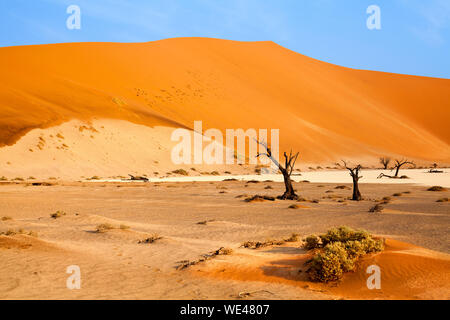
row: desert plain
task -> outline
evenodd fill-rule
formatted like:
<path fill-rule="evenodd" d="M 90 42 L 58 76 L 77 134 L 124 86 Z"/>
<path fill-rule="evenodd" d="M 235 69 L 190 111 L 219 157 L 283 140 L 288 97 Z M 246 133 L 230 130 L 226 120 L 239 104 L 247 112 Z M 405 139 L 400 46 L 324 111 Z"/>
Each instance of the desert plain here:
<path fill-rule="evenodd" d="M 281 201 L 245 202 L 245 197 L 253 195 L 278 195 L 284 191 L 284 183 L 245 181 L 138 183 L 67 182 L 55 181 L 43 186 L 24 182 L 1 184 L 0 191 L 2 202 L 0 217 L 10 217 L 0 223 L 0 231 L 23 229 L 25 233 L 32 231 L 33 235 L 0 236 L 1 267 L 0 280 L 0 299 L 303 299 L 448 299 L 450 295 L 450 268 L 448 228 L 450 221 L 448 203 L 436 201 L 449 196 L 448 192 L 430 192 L 426 186 L 406 184 L 361 184 L 364 201 L 357 202 L 349 201 L 351 184 L 294 182 L 303 201 Z M 365 229 L 376 235 L 388 239 L 383 253 L 369 256 L 360 261 L 356 271 L 345 275 L 339 283 L 321 284 L 309 281 L 304 266 L 309 254 L 302 246 L 302 237 L 342 225 Z M 366 268 L 372 264 L 378 264 L 382 271 L 382 290 L 368 290 Z M 289 238 L 294 232 L 300 236 L 297 241 L 255 249 L 241 247 L 247 241 L 279 240 Z M 67 278 L 66 267 L 77 264 L 81 271 L 81 290 L 69 290 L 66 285 Z M 220 248 L 231 249 L 229 254 L 216 256 L 184 268 L 179 267 L 188 261 L 196 261 Z M 391 199 L 381 212 L 371 213 L 370 209 L 385 196 Z M 114 229 L 98 232 L 98 225 L 110 224 Z M 152 243 L 138 243 L 149 238 L 156 238 Z M 55 218 L 50 215 L 59 211 L 63 214 Z"/>
<path fill-rule="evenodd" d="M 450 299 L 450 193 L 450 133 L 448 126 L 450 103 L 450 80 L 349 69 L 309 58 L 270 42 L 243 42 L 201 38 L 179 38 L 146 43 L 77 43 L 0 48 L 0 295 L 2 299 Z M 279 129 L 279 152 L 300 152 L 292 178 L 299 200 L 273 200 L 285 191 L 282 176 L 251 164 L 175 164 L 170 154 L 177 142 L 170 137 L 179 127 L 193 133 L 194 121 L 203 121 L 203 129 Z M 340 281 L 320 283 L 309 280 L 306 264 L 313 253 L 303 248 L 305 237 L 341 226 L 366 230 L 385 243 L 385 250 L 359 258 L 354 271 L 345 273 Z M 378 178 L 380 173 L 393 174 L 391 170 L 380 170 L 379 157 L 402 160 L 412 161 L 399 170 L 405 179 Z M 352 180 L 340 161 L 362 166 L 360 186 L 362 201 L 352 201 Z M 368 289 L 367 267 L 377 265 L 381 271 L 381 289 Z M 70 266 L 80 267 L 80 287 L 73 289 L 68 284 Z M 249 241 L 267 244 L 256 249 L 244 246 Z M 245 201 L 256 195 L 268 197 L 264 201 Z M 129 173 L 149 181 L 129 181 Z"/>

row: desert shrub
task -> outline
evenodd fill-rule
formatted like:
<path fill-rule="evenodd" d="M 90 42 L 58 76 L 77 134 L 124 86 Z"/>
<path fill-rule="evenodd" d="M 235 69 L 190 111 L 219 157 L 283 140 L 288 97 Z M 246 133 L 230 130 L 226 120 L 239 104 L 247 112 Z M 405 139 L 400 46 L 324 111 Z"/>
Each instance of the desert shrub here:
<path fill-rule="evenodd" d="M 354 260 L 350 259 L 344 247 L 339 243 L 327 245 L 323 252 L 316 254 L 309 262 L 309 276 L 313 281 L 324 282 L 337 281 L 343 276 L 344 272 L 351 271 L 354 266 Z"/>
<path fill-rule="evenodd" d="M 345 272 L 353 271 L 357 260 L 361 257 L 367 254 L 379 252 L 384 249 L 384 241 L 377 239 L 373 239 L 369 233 L 363 230 L 356 230 L 346 227 L 332 228 L 326 233 L 319 236 L 311 235 L 305 239 L 304 248 L 310 251 L 314 249 L 318 251 L 307 263 L 309 277 L 314 281 L 325 282 L 336 281 L 340 279 Z"/>
<path fill-rule="evenodd" d="M 50 218 L 56 219 L 66 215 L 66 213 L 62 211 L 59 210 L 49 216 L 52 217 Z"/>
<path fill-rule="evenodd" d="M 247 202 L 253 202 L 270 201 L 275 201 L 275 198 L 270 196 L 266 196 L 256 195 L 245 199 L 244 201 Z"/>
<path fill-rule="evenodd" d="M 8 230 L 4 232 L 0 232 L 0 235 L 10 236 L 19 235 L 26 235 L 34 237 L 36 237 L 38 236 L 37 232 L 33 231 L 26 231 L 22 229 L 17 230 L 11 229 Z"/>
<path fill-rule="evenodd" d="M 434 186 L 428 189 L 427 190 L 427 191 L 431 191 L 438 192 L 447 191 L 447 189 L 441 186 Z"/>
<path fill-rule="evenodd" d="M 101 233 L 103 233 L 109 230 L 117 229 L 114 226 L 108 223 L 104 223 L 99 225 L 96 228 L 96 232 Z"/>
<path fill-rule="evenodd" d="M 393 197 L 401 197 L 402 195 L 402 193 L 395 193 L 394 192 Z"/>
<path fill-rule="evenodd" d="M 304 248 L 307 250 L 311 250 L 316 249 L 321 247 L 320 239 L 318 236 L 314 235 L 310 235 L 305 239 Z"/>
<path fill-rule="evenodd" d="M 377 204 L 369 210 L 369 212 L 374 213 L 379 213 L 383 211 L 384 207 L 380 204 Z"/>
<path fill-rule="evenodd" d="M 285 240 L 287 242 L 298 242 L 300 239 L 300 235 L 296 233 L 293 233 L 290 237 Z"/>
<path fill-rule="evenodd" d="M 389 204 L 391 202 L 392 198 L 390 197 L 383 197 L 381 201 L 381 204 Z"/>
<path fill-rule="evenodd" d="M 5 176 L 1 176 L 3 177 L 0 177 L 0 181 L 7 181 L 8 180 Z"/>
<path fill-rule="evenodd" d="M 5 216 L 0 219 L 1 221 L 5 221 L 12 220 L 12 217 L 6 216 Z"/>
<path fill-rule="evenodd" d="M 354 230 L 346 226 L 342 226 L 342 227 L 330 229 L 327 233 L 319 236 L 321 240 L 323 246 L 325 246 L 329 243 L 337 242 L 360 241 L 369 237 L 370 237 L 369 233 L 363 230 Z"/>
<path fill-rule="evenodd" d="M 184 176 L 188 176 L 189 174 L 186 170 L 182 169 L 178 169 L 173 171 L 170 173 L 182 175 Z"/>
<path fill-rule="evenodd" d="M 267 240 L 263 242 L 257 241 L 250 241 L 244 242 L 241 246 L 245 248 L 252 249 L 257 249 L 275 245 L 282 245 L 287 241 L 283 240 Z"/>
<path fill-rule="evenodd" d="M 143 240 L 138 241 L 139 244 L 149 244 L 153 243 L 158 240 L 162 239 L 162 237 L 157 234 L 155 234 Z"/>
<path fill-rule="evenodd" d="M 233 253 L 233 250 L 230 248 L 222 248 L 224 247 L 221 248 L 217 250 L 212 254 L 216 255 L 229 255 Z"/>
<path fill-rule="evenodd" d="M 443 198 L 439 199 L 435 202 L 440 202 L 441 203 L 445 202 L 449 202 L 449 198 Z"/>

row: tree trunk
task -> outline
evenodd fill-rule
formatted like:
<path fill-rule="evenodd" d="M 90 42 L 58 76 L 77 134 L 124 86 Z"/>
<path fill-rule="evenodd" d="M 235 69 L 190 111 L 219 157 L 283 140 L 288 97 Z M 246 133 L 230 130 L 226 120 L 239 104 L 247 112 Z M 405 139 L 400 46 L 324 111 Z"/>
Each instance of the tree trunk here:
<path fill-rule="evenodd" d="M 283 173 L 284 182 L 286 191 L 285 192 L 282 196 L 279 197 L 279 199 L 286 200 L 297 200 L 298 198 L 298 196 L 296 194 L 292 185 L 292 181 L 287 171 L 283 171 L 282 173 Z"/>
<path fill-rule="evenodd" d="M 358 179 L 354 177 L 353 180 L 353 195 L 352 200 L 355 201 L 361 201 L 362 197 L 360 192 L 359 190 Z"/>
<path fill-rule="evenodd" d="M 400 168 L 400 166 L 397 166 L 396 169 L 395 177 L 398 177 L 399 172 Z"/>

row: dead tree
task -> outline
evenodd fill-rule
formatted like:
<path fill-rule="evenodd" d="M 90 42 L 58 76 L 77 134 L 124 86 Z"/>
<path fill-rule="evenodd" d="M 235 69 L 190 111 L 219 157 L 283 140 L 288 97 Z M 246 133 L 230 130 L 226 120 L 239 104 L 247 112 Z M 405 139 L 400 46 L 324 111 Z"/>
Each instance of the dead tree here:
<path fill-rule="evenodd" d="M 364 177 L 358 175 L 362 167 L 363 166 L 359 165 L 353 168 L 347 166 L 347 164 L 343 159 L 342 161 L 343 163 L 345 168 L 350 171 L 350 176 L 352 177 L 353 181 L 353 193 L 352 200 L 355 201 L 361 201 L 362 199 L 361 192 L 360 194 L 358 180 Z"/>
<path fill-rule="evenodd" d="M 387 170 L 390 162 L 391 162 L 391 158 L 387 157 L 381 157 L 379 160 L 380 162 L 383 166 L 384 170 Z"/>
<path fill-rule="evenodd" d="M 438 164 L 436 163 L 434 163 L 433 166 L 434 167 L 429 170 L 429 173 L 443 173 L 444 171 L 436 169 L 438 168 Z"/>
<path fill-rule="evenodd" d="M 400 168 L 405 165 L 408 164 L 415 166 L 415 163 L 411 161 L 405 160 L 395 160 L 395 164 L 393 169 L 397 170 L 395 172 L 394 178 L 398 178 Z"/>
<path fill-rule="evenodd" d="M 148 178 L 139 176 L 134 176 L 130 174 L 127 174 L 130 176 L 130 180 L 133 181 L 141 181 L 148 182 L 149 180 Z"/>
<path fill-rule="evenodd" d="M 285 187 L 285 193 L 281 196 L 278 197 L 278 199 L 283 200 L 298 200 L 298 195 L 296 194 L 292 184 L 291 176 L 296 162 L 299 155 L 299 153 L 293 155 L 291 150 L 289 157 L 285 151 L 284 154 L 285 161 L 284 168 L 278 161 L 278 160 L 273 157 L 271 150 L 265 142 L 259 142 L 257 139 L 257 143 L 264 147 L 267 153 L 258 153 L 256 157 L 265 156 L 267 157 L 276 165 L 283 175 Z"/>

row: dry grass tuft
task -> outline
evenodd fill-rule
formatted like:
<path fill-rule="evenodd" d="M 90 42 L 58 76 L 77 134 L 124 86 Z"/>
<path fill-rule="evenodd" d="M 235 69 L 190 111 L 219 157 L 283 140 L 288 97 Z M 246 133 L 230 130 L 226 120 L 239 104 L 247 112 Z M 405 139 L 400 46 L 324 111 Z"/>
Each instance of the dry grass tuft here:
<path fill-rule="evenodd" d="M 429 191 L 438 192 L 442 192 L 447 191 L 447 189 L 441 186 L 434 186 L 426 190 Z"/>
<path fill-rule="evenodd" d="M 245 199 L 244 201 L 249 203 L 254 202 L 274 201 L 277 199 L 273 198 L 275 197 L 267 196 L 256 195 Z"/>
<path fill-rule="evenodd" d="M 175 268 L 178 270 L 182 270 L 206 261 L 221 255 L 229 255 L 233 253 L 233 249 L 227 248 L 222 247 L 217 250 L 207 254 L 202 255 L 200 259 L 193 261 L 185 260 L 177 262 L 180 264 Z"/>
<path fill-rule="evenodd" d="M 377 204 L 369 210 L 369 212 L 374 213 L 381 213 L 384 209 L 384 208 L 381 204 Z"/>
<path fill-rule="evenodd" d="M 150 244 L 162 239 L 162 237 L 157 234 L 155 234 L 150 237 L 143 240 L 138 241 L 139 244 Z"/>
<path fill-rule="evenodd" d="M 22 229 L 14 230 L 15 229 L 10 229 L 5 232 L 0 232 L 0 235 L 10 236 L 19 235 L 26 235 L 34 237 L 37 237 L 38 235 L 38 233 L 34 231 L 26 231 Z"/>
<path fill-rule="evenodd" d="M 182 169 L 178 169 L 171 172 L 171 173 L 185 176 L 189 176 L 189 174 L 186 170 Z"/>
<path fill-rule="evenodd" d="M 59 210 L 55 212 L 56 213 L 50 214 L 50 216 L 51 218 L 56 219 L 66 215 L 66 213 L 62 211 Z"/>
<path fill-rule="evenodd" d="M 110 230 L 116 229 L 116 227 L 108 223 L 104 223 L 99 225 L 96 227 L 96 232 L 98 233 L 102 233 L 106 232 Z"/>

